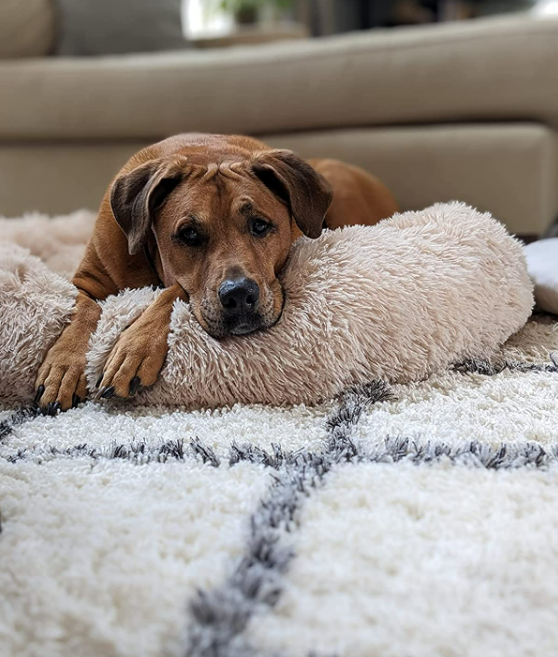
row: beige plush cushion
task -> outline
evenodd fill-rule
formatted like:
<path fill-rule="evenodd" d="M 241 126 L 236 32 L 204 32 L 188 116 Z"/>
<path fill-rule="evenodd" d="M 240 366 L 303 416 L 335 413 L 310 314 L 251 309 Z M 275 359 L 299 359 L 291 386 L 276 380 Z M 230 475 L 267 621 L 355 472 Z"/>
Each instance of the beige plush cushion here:
<path fill-rule="evenodd" d="M 40 57 L 49 54 L 52 50 L 54 38 L 54 25 L 52 0 L 0 0 L 0 59 L 7 58 Z M 7 87 L 2 85 L 3 93 L 3 100 L 8 94 L 4 93 Z"/>
<path fill-rule="evenodd" d="M 28 251 L 31 256 L 38 257 L 47 267 L 51 271 L 67 279 L 71 280 L 83 256 L 85 246 L 93 231 L 96 215 L 88 211 L 78 211 L 69 215 L 50 218 L 37 213 L 31 213 L 17 220 L 0 217 L 0 245 L 16 244 L 20 247 Z"/>
<path fill-rule="evenodd" d="M 373 227 L 359 226 L 336 231 L 326 231 L 318 240 L 299 239 L 282 278 L 287 300 L 282 318 L 274 328 L 248 336 L 216 341 L 201 329 L 186 303 L 176 302 L 172 316 L 168 358 L 158 384 L 138 396 L 141 403 L 217 406 L 236 402 L 278 404 L 314 403 L 329 398 L 353 384 L 362 384 L 378 379 L 395 382 L 418 380 L 468 358 L 487 358 L 527 321 L 533 304 L 533 292 L 521 246 L 497 221 L 462 204 L 438 205 L 421 212 L 400 214 Z M 0 398 L 15 400 L 30 397 L 36 370 L 46 350 L 60 332 L 62 322 L 70 317 L 72 293 L 67 284 L 27 251 L 13 244 L 5 244 L 0 252 L 0 373 Z M 128 290 L 103 302 L 103 313 L 88 354 L 88 381 L 94 382 L 120 333 L 158 295 L 157 290 Z"/>
<path fill-rule="evenodd" d="M 60 58 L 54 61 L 13 63 L 0 66 L 0 89 L 11 89 L 0 104 L 0 139 L 153 139 L 185 131 L 263 134 L 291 131 L 433 122 L 534 120 L 558 126 L 557 68 L 558 54 L 558 20 L 539 21 L 522 19 L 472 21 L 461 24 L 371 32 L 280 44 L 198 52 L 180 52 L 81 60 Z"/>

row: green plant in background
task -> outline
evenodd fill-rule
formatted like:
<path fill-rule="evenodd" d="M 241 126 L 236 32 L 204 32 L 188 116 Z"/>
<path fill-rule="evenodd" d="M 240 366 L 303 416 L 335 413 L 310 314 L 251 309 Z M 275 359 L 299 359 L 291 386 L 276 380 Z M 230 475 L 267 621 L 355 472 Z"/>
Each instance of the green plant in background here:
<path fill-rule="evenodd" d="M 214 0 L 213 6 L 221 11 L 234 15 L 238 23 L 252 23 L 256 21 L 259 10 L 265 7 L 270 7 L 278 12 L 287 11 L 292 7 L 292 0 Z"/>

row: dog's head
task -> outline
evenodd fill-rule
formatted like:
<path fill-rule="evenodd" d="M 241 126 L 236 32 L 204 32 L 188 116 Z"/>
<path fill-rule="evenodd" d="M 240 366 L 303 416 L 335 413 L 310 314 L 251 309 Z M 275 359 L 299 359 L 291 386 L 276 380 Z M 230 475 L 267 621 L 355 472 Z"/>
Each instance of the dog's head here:
<path fill-rule="evenodd" d="M 110 200 L 114 217 L 126 235 L 130 254 L 137 254 L 154 235 L 164 285 L 178 282 L 189 295 L 192 309 L 201 326 L 214 337 L 243 334 L 272 326 L 280 317 L 285 297 L 277 277 L 287 260 L 293 238 L 302 233 L 314 239 L 320 235 L 325 215 L 331 201 L 331 191 L 326 180 L 311 167 L 289 151 L 278 150 L 256 153 L 251 159 L 213 164 L 201 163 L 194 157 L 175 155 L 149 161 L 116 179 L 112 187 Z"/>

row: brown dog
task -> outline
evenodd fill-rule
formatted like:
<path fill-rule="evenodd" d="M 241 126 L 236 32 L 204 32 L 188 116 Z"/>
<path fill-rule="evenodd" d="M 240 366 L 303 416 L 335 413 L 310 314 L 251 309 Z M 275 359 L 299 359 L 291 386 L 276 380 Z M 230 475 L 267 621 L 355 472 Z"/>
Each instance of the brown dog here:
<path fill-rule="evenodd" d="M 151 386 L 156 380 L 166 357 L 170 315 L 176 298 L 188 301 L 201 326 L 215 338 L 246 333 L 276 324 L 283 310 L 283 291 L 277 277 L 287 260 L 292 242 L 303 234 L 316 239 L 323 229 L 358 224 L 374 224 L 397 211 L 395 201 L 383 184 L 361 169 L 333 160 L 315 160 L 306 163 L 287 150 L 271 150 L 264 144 L 248 137 L 186 134 L 164 140 L 135 154 L 118 174 L 103 199 L 92 237 L 73 281 L 79 291 L 72 320 L 47 355 L 37 376 L 37 402 L 50 413 L 70 408 L 86 396 L 86 382 L 84 372 L 88 342 L 100 316 L 99 301 L 125 288 L 161 285 L 166 288 L 154 303 L 119 337 L 97 385 L 101 397 L 134 395 L 139 386 Z"/>

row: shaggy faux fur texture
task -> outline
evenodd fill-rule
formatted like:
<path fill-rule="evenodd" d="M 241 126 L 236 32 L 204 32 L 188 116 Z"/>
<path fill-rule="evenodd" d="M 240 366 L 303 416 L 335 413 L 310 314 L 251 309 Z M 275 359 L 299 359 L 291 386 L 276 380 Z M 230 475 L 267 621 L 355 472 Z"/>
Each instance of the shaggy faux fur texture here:
<path fill-rule="evenodd" d="M 136 403 L 167 404 L 211 407 L 241 403 L 295 404 L 320 402 L 341 393 L 347 386 L 366 383 L 371 379 L 399 382 L 419 380 L 467 359 L 489 359 L 502 344 L 526 322 L 533 304 L 532 289 L 521 247 L 494 219 L 463 204 L 453 203 L 398 215 L 374 227 L 356 227 L 326 232 L 317 240 L 302 239 L 296 244 L 282 280 L 287 300 L 281 321 L 269 331 L 217 341 L 206 334 L 197 323 L 187 304 L 176 302 L 172 317 L 168 359 L 158 384 L 138 396 Z M 0 257 L 0 302 L 3 318 L 0 340 L 1 397 L 12 401 L 30 398 L 36 369 L 70 313 L 72 295 L 63 281 L 25 251 L 11 245 Z M 158 295 L 158 291 L 143 289 L 124 292 L 104 302 L 101 320 L 90 344 L 88 359 L 88 380 L 92 388 L 120 332 Z M 37 323 L 38 307 L 44 318 Z M 18 340 L 26 340 L 21 350 Z"/>
<path fill-rule="evenodd" d="M 71 315 L 76 294 L 74 286 L 68 281 L 50 271 L 38 258 L 28 255 L 26 251 L 17 247 L 0 243 L 0 370 L 2 374 L 0 380 L 0 400 L 27 400 L 33 388 L 33 379 L 36 375 L 41 359 L 63 329 Z"/>
<path fill-rule="evenodd" d="M 28 214 L 22 218 L 12 219 L 0 218 L 0 243 L 9 243 L 16 244 L 28 251 L 30 255 L 36 256 L 42 260 L 50 270 L 62 276 L 67 279 L 71 279 L 83 255 L 86 244 L 92 232 L 96 217 L 94 213 L 83 210 L 67 215 L 49 217 L 43 214 L 35 213 Z"/>
<path fill-rule="evenodd" d="M 496 361 L 469 362 L 416 383 L 387 386 L 379 381 L 350 389 L 337 400 L 314 407 L 239 406 L 212 411 L 142 407 L 121 409 L 90 402 L 55 418 L 10 408 L 0 412 L 0 654 L 4 657 L 304 657 L 386 657 L 448 655 L 554 655 L 558 649 L 558 531 L 555 520 L 558 498 L 557 369 L 548 356 L 558 350 L 558 324 L 547 316 L 536 316 L 504 346 Z"/>

